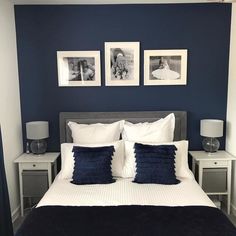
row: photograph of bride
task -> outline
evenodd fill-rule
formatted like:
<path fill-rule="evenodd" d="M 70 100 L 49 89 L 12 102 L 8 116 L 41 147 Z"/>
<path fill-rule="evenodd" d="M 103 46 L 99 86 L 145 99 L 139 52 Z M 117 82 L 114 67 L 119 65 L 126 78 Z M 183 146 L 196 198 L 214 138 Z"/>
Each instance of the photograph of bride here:
<path fill-rule="evenodd" d="M 151 75 L 150 79 L 170 80 L 180 79 L 181 65 L 181 57 L 179 56 L 169 56 L 165 57 L 163 56 L 159 57 L 152 56 L 150 59 Z"/>
<path fill-rule="evenodd" d="M 144 85 L 171 85 L 186 84 L 187 62 L 187 50 L 145 50 L 144 53 L 144 73 L 145 71 Z"/>

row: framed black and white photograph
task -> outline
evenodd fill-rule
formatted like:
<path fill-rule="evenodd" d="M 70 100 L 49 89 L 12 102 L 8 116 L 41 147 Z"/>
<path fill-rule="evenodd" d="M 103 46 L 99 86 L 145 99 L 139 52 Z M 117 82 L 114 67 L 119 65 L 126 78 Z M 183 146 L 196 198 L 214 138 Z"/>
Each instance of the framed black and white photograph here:
<path fill-rule="evenodd" d="M 181 50 L 144 50 L 144 85 L 187 85 L 187 49 Z"/>
<path fill-rule="evenodd" d="M 58 78 L 59 86 L 101 86 L 101 80 L 100 57 L 100 51 L 58 51 L 57 54 L 58 74 Z"/>
<path fill-rule="evenodd" d="M 105 75 L 106 79 L 105 82 L 106 86 L 138 86 L 139 84 L 139 42 L 105 42 Z"/>

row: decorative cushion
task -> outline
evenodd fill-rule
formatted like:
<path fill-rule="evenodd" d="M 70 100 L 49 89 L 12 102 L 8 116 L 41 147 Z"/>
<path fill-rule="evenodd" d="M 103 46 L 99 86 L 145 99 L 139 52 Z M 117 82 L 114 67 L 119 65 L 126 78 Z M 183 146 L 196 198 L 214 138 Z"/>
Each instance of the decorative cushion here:
<path fill-rule="evenodd" d="M 126 141 L 141 142 L 172 142 L 174 138 L 175 121 L 175 117 L 173 113 L 172 113 L 167 116 L 154 122 L 149 122 L 133 124 L 125 120 L 123 132 L 122 133 L 122 139 Z"/>
<path fill-rule="evenodd" d="M 72 175 L 74 167 L 74 161 L 73 154 L 72 150 L 74 146 L 91 147 L 99 147 L 114 146 L 115 151 L 114 152 L 112 158 L 112 162 L 111 166 L 112 170 L 112 175 L 116 177 L 122 177 L 124 161 L 124 143 L 121 139 L 119 141 L 107 143 L 99 144 L 95 144 L 65 143 L 61 144 L 61 169 L 60 173 L 58 177 L 61 179 L 72 179 Z"/>
<path fill-rule="evenodd" d="M 168 185 L 173 184 L 178 184 L 180 181 L 176 179 L 175 172 L 175 151 L 178 149 L 173 145 L 147 145 L 135 143 L 134 148 L 135 148 L 135 152 L 136 164 L 137 172 L 135 177 L 134 182 L 139 183 L 149 183 L 164 184 Z"/>
<path fill-rule="evenodd" d="M 114 151 L 114 146 L 102 147 L 89 147 L 73 146 L 74 159 L 75 163 L 74 168 L 73 175 L 71 183 L 79 185 L 84 184 L 104 184 L 113 183 L 114 181 L 112 177 L 111 166 L 112 155 Z"/>
<path fill-rule="evenodd" d="M 123 128 L 124 121 L 120 121 L 109 124 L 95 123 L 97 124 L 81 124 L 73 122 L 68 122 L 68 126 L 69 126 L 72 132 L 73 143 L 90 144 L 100 144 L 104 143 L 117 141 L 120 139 L 120 135 Z"/>
<path fill-rule="evenodd" d="M 176 151 L 175 160 L 175 166 L 176 176 L 181 178 L 185 178 L 194 179 L 193 173 L 190 170 L 188 166 L 188 142 L 187 140 L 183 140 L 181 141 L 172 142 L 164 143 L 160 143 L 144 142 L 141 144 L 156 145 L 175 145 L 177 149 Z M 126 141 L 125 142 L 125 161 L 122 174 L 122 177 L 126 178 L 130 177 L 134 178 L 136 173 L 135 153 L 134 146 L 134 142 Z"/>

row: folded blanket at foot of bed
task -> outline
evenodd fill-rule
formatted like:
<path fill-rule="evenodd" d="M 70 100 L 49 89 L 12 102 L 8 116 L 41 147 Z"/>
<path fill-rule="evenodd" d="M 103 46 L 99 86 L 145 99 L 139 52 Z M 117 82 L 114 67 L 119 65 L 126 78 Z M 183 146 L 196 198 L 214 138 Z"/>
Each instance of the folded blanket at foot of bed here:
<path fill-rule="evenodd" d="M 16 236 L 79 236 L 87 235 L 91 236 L 95 235 L 124 236 L 148 236 L 152 235 L 159 236 L 201 236 L 205 235 L 220 236 L 236 236 L 236 229 L 233 225 L 221 211 L 216 208 L 201 206 L 169 207 L 167 206 L 134 206 L 105 206 L 107 207 L 96 206 L 86 207 L 82 206 L 78 207 L 74 206 L 46 206 L 33 209 L 26 218 L 24 222 L 16 234 Z"/>

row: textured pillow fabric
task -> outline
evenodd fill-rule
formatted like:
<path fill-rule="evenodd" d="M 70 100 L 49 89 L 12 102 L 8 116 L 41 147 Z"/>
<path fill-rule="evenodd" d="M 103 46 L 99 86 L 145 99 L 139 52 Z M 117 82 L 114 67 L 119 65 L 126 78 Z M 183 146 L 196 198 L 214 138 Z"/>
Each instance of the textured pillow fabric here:
<path fill-rule="evenodd" d="M 60 179 L 71 179 L 72 177 L 73 170 L 74 166 L 74 161 L 72 149 L 73 149 L 73 146 L 94 147 L 113 146 L 115 150 L 112 157 L 112 175 L 116 177 L 121 177 L 123 172 L 124 158 L 124 142 L 121 140 L 118 141 L 109 143 L 99 144 L 90 144 L 70 143 L 65 143 L 61 144 L 61 170 L 59 176 Z"/>
<path fill-rule="evenodd" d="M 161 119 L 154 122 L 149 123 L 149 122 L 133 124 L 125 120 L 124 127 L 122 134 L 122 139 L 124 140 L 138 142 L 172 142 L 174 138 L 175 121 L 175 117 L 173 113 L 172 113 L 167 116 L 166 117 Z"/>
<path fill-rule="evenodd" d="M 175 167 L 176 175 L 177 177 L 193 179 L 193 174 L 190 170 L 188 166 L 188 141 L 184 140 L 180 141 L 164 143 L 160 143 L 144 142 L 141 144 L 156 145 L 163 145 L 161 144 L 170 145 L 175 145 L 177 149 L 176 154 L 175 163 Z M 135 153 L 134 150 L 134 142 L 125 141 L 125 160 L 122 175 L 122 177 L 127 178 L 132 177 L 130 178 L 134 178 L 136 173 Z"/>
<path fill-rule="evenodd" d="M 68 122 L 68 126 L 70 127 L 72 133 L 73 143 L 90 144 L 100 144 L 104 143 L 117 141 L 120 139 L 120 135 L 123 128 L 124 121 L 119 121 L 109 124 L 104 124 L 100 123 L 92 124 L 80 124 L 73 122 Z"/>
<path fill-rule="evenodd" d="M 71 183 L 79 185 L 84 184 L 104 184 L 113 183 L 114 181 L 112 177 L 111 167 L 111 163 L 112 157 L 114 150 L 114 146 L 100 147 L 88 147 L 74 146 L 72 150 L 73 152 L 74 160 L 75 164 L 74 165 L 74 169 Z"/>
<path fill-rule="evenodd" d="M 139 183 L 151 183 L 171 185 L 172 184 L 178 184 L 180 181 L 176 179 L 175 172 L 175 151 L 178 149 L 173 145 L 147 145 L 135 143 L 134 148 L 135 148 L 136 168 L 136 173 L 135 177 L 134 182 Z"/>

